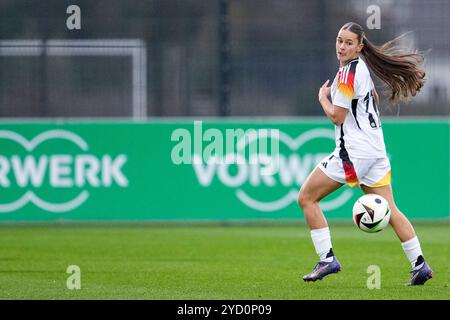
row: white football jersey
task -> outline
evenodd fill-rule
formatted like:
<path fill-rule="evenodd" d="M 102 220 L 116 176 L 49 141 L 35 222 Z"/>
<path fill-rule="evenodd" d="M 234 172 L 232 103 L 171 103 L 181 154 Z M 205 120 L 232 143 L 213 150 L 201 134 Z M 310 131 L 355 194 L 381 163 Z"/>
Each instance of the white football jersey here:
<path fill-rule="evenodd" d="M 333 154 L 343 159 L 349 158 L 373 159 L 386 157 L 386 152 L 383 134 L 379 114 L 379 110 L 374 97 L 374 85 L 365 62 L 359 57 L 349 61 L 345 66 L 340 67 L 331 87 L 331 96 L 332 104 L 349 110 L 343 123 L 339 126 L 335 126 L 335 132 L 336 148 Z"/>

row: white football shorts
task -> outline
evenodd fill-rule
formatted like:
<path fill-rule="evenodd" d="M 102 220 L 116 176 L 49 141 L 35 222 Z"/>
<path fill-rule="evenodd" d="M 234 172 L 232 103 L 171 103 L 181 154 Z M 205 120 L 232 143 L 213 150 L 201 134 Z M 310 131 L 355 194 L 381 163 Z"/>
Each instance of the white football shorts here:
<path fill-rule="evenodd" d="M 391 184 L 391 168 L 389 159 L 387 157 L 374 159 L 349 159 L 345 161 L 334 155 L 329 155 L 320 161 L 317 166 L 329 177 L 335 181 L 343 184 L 347 184 L 351 187 L 362 185 L 370 187 L 379 187 Z"/>

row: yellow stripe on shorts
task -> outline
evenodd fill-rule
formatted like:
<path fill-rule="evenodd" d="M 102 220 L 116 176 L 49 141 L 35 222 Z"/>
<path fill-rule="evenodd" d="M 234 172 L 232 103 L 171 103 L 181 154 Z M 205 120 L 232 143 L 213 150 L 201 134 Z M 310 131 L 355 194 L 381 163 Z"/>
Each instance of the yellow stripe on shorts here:
<path fill-rule="evenodd" d="M 370 186 L 371 187 L 379 187 L 389 185 L 391 184 L 391 171 L 389 171 L 383 178 L 376 183 Z"/>

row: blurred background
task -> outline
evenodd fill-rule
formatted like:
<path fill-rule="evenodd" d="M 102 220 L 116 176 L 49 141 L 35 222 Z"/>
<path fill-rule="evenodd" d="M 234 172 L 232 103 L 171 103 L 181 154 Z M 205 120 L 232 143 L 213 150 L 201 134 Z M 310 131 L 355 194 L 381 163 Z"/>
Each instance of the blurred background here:
<path fill-rule="evenodd" d="M 450 2 L 442 0 L 359 1 L 353 0 L 337 1 L 327 0 L 307 1 L 285 0 L 128 0 L 69 1 L 55 0 L 0 0 L 0 116 L 5 118 L 16 117 L 131 117 L 144 120 L 148 117 L 265 116 L 323 116 L 322 110 L 316 100 L 318 88 L 325 80 L 333 78 L 338 66 L 335 56 L 335 38 L 338 30 L 346 21 L 355 21 L 365 27 L 369 39 L 376 44 L 381 44 L 407 31 L 414 31 L 407 37 L 408 45 L 423 50 L 431 49 L 425 64 L 428 80 L 425 87 L 410 104 L 397 107 L 383 106 L 382 111 L 385 115 L 413 116 L 450 116 Z M 66 23 L 71 14 L 66 12 L 68 5 L 77 4 L 81 10 L 81 29 L 68 30 Z M 373 12 L 366 12 L 371 4 L 380 7 L 380 29 L 369 29 L 366 24 Z"/>
<path fill-rule="evenodd" d="M 310 173 L 335 147 L 334 125 L 326 117 L 316 97 L 320 86 L 328 79 L 333 79 L 339 66 L 335 53 L 335 36 L 342 25 L 350 20 L 363 25 L 370 40 L 379 45 L 411 30 L 403 44 L 412 49 L 429 50 L 425 66 L 428 79 L 422 91 L 408 105 L 382 106 L 384 136 L 392 165 L 392 182 L 398 207 L 413 221 L 428 260 L 438 276 L 421 290 L 399 290 L 409 279 L 409 264 L 392 229 L 369 237 L 353 225 L 352 207 L 362 193 L 362 189 L 343 187 L 321 200 L 321 206 L 332 225 L 337 252 L 348 269 L 327 285 L 326 299 L 448 299 L 450 238 L 450 1 L 444 0 L 69 0 L 0 0 L 0 299 L 301 299 L 323 300 L 323 290 L 299 284 L 299 275 L 310 270 L 317 260 L 302 209 L 297 205 L 298 191 Z M 372 274 L 366 284 L 368 266 L 383 269 L 383 290 L 367 290 Z M 278 129 L 278 134 L 269 138 L 280 147 L 267 149 L 267 129 Z M 275 160 L 277 170 L 267 175 L 268 160 Z M 219 162 L 207 161 L 211 156 L 219 156 Z M 253 163 L 256 145 L 259 163 Z"/>

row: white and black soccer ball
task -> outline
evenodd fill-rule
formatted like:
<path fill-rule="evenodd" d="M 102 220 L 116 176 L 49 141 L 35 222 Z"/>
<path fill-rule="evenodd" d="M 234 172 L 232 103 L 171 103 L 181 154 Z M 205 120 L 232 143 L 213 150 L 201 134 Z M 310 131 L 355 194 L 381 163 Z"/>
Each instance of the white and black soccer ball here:
<path fill-rule="evenodd" d="M 386 199 L 379 195 L 375 194 L 365 194 L 358 199 L 355 203 L 353 207 L 353 219 L 358 228 L 363 231 L 370 233 L 378 232 L 384 229 L 389 223 L 391 215 L 391 211 L 388 203 Z"/>

